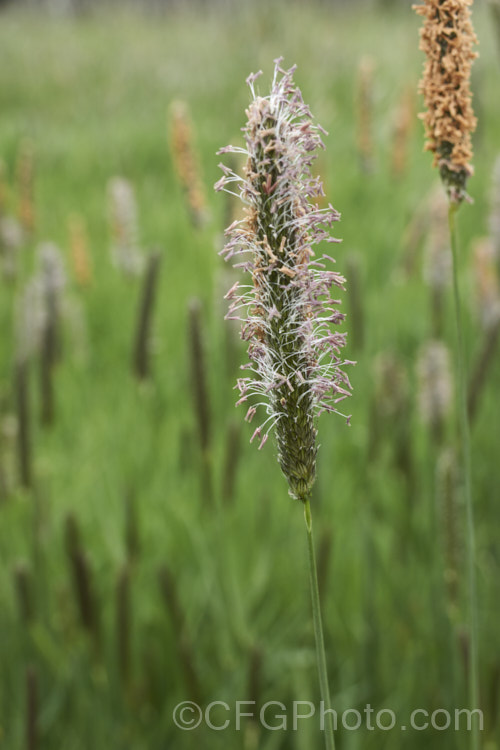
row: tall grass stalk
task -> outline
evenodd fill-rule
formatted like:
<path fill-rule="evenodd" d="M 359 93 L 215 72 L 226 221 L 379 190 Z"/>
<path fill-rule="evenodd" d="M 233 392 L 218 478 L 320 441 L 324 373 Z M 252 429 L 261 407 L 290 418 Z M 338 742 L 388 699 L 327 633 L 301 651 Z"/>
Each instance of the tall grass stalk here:
<path fill-rule="evenodd" d="M 240 464 L 241 452 L 241 430 L 239 425 L 233 421 L 228 424 L 226 440 L 224 466 L 221 495 L 225 504 L 234 500 L 235 488 L 236 480 Z"/>
<path fill-rule="evenodd" d="M 457 344 L 457 370 L 459 409 L 459 420 L 465 502 L 467 552 L 468 612 L 469 625 L 468 674 L 468 685 L 470 709 L 475 711 L 479 706 L 478 636 L 477 609 L 477 588 L 475 562 L 476 549 L 473 504 L 471 482 L 471 458 L 470 435 L 467 400 L 467 385 L 461 299 L 458 278 L 458 238 L 456 216 L 460 204 L 450 201 L 448 216 L 453 265 L 453 289 Z M 476 750 L 480 747 L 479 728 L 477 722 L 474 722 L 471 735 L 471 749 Z"/>
<path fill-rule="evenodd" d="M 176 577 L 168 566 L 164 563 L 159 570 L 158 577 L 161 592 L 172 623 L 174 631 L 178 639 L 176 645 L 180 663 L 183 671 L 187 690 L 191 700 L 198 705 L 203 705 L 203 690 L 196 665 L 194 645 L 187 628 L 185 613 L 179 597 Z"/>
<path fill-rule="evenodd" d="M 203 309 L 199 299 L 194 298 L 189 302 L 188 317 L 188 338 L 191 374 L 191 380 L 194 410 L 197 423 L 200 450 L 202 483 L 201 491 L 207 507 L 213 506 L 212 451 L 211 409 L 210 404 L 206 362 L 203 323 Z"/>
<path fill-rule="evenodd" d="M 41 315 L 39 348 L 40 354 L 40 419 L 43 426 L 48 427 L 53 424 L 55 415 L 55 398 L 54 375 L 56 364 L 60 360 L 62 351 L 61 340 L 61 310 L 66 279 L 61 253 L 57 247 L 50 243 L 45 243 L 39 246 L 39 270 L 37 279 L 40 289 L 40 305 Z"/>
<path fill-rule="evenodd" d="M 161 255 L 159 251 L 154 251 L 148 256 L 140 300 L 133 346 L 132 367 L 133 373 L 140 382 L 151 376 L 151 360 L 150 343 L 152 322 L 161 260 Z"/>
<path fill-rule="evenodd" d="M 328 583 L 328 575 L 332 549 L 332 540 L 333 538 L 331 526 L 327 526 L 323 529 L 319 540 L 318 547 L 317 563 L 318 583 L 320 598 L 320 602 L 323 603 Z"/>
<path fill-rule="evenodd" d="M 322 183 L 310 172 L 316 150 L 323 147 L 320 126 L 313 122 L 310 112 L 293 80 L 294 67 L 284 70 L 278 57 L 275 66 L 271 95 L 263 98 L 256 93 L 255 84 L 261 72 L 250 75 L 247 80 L 252 96 L 245 133 L 246 148 L 224 147 L 219 153 L 241 153 L 247 156 L 245 176 L 241 177 L 221 163 L 223 177 L 216 183 L 215 190 L 227 190 L 239 185 L 239 195 L 247 207 L 245 218 L 232 224 L 226 231 L 227 243 L 222 253 L 228 259 L 236 258 L 235 268 L 242 268 L 251 278 L 251 284 L 236 282 L 225 296 L 230 302 L 227 318 L 242 322 L 241 335 L 248 344 L 249 363 L 242 366 L 248 376 L 237 378 L 238 404 L 247 404 L 246 421 L 251 422 L 257 414 L 264 419 L 254 432 L 250 442 L 257 438 L 261 450 L 272 431 L 276 440 L 278 462 L 287 481 L 290 496 L 303 503 L 308 540 L 311 593 L 321 695 L 327 718 L 326 748 L 333 750 L 334 740 L 320 607 L 317 567 L 312 534 L 310 499 L 316 476 L 317 436 L 316 419 L 323 411 L 339 413 L 337 404 L 350 395 L 351 385 L 341 366 L 349 363 L 340 356 L 346 334 L 334 332 L 333 326 L 343 322 L 345 315 L 336 309 L 339 302 L 330 296 L 332 286 L 343 289 L 345 279 L 328 267 L 334 260 L 326 254 L 316 258 L 312 247 L 324 241 L 335 242 L 329 231 L 340 216 L 331 205 L 322 210 L 315 200 L 323 195 Z"/>
<path fill-rule="evenodd" d="M 115 624 L 118 670 L 122 687 L 126 688 L 129 682 L 131 669 L 131 645 L 132 639 L 131 616 L 132 611 L 131 594 L 131 575 L 128 563 L 125 563 L 119 571 L 116 583 L 115 594 Z"/>
<path fill-rule="evenodd" d="M 310 584 L 317 660 L 321 698 L 323 706 L 323 715 L 326 716 L 325 743 L 327 750 L 335 750 L 335 742 L 327 668 L 322 622 L 316 559 L 313 535 L 310 500 L 308 497 L 304 503 L 304 514 L 307 536 Z"/>
<path fill-rule="evenodd" d="M 250 705 L 258 706 L 262 705 L 261 695 L 262 691 L 262 678 L 263 656 L 262 650 L 258 644 L 253 644 L 250 649 L 249 658 L 248 671 L 247 694 Z M 245 737 L 243 746 L 249 750 L 260 747 L 260 736 L 262 729 L 255 715 L 248 717 L 245 729 Z"/>
<path fill-rule="evenodd" d="M 33 665 L 31 665 L 26 668 L 25 676 L 26 692 L 26 745 L 27 750 L 36 750 L 39 746 L 39 719 L 38 715 L 39 703 L 39 695 L 37 673 Z"/>
<path fill-rule="evenodd" d="M 126 553 L 127 562 L 131 565 L 137 561 L 141 549 L 140 530 L 140 522 L 136 499 L 135 495 L 132 490 L 127 489 L 124 500 L 124 542 Z"/>
<path fill-rule="evenodd" d="M 32 485 L 32 474 L 31 425 L 31 416 L 29 398 L 28 367 L 28 361 L 20 357 L 16 364 L 15 371 L 15 395 L 18 424 L 17 446 L 20 482 L 24 488 L 29 489 Z"/>
<path fill-rule="evenodd" d="M 478 709 L 479 695 L 476 578 L 474 522 L 471 485 L 471 457 L 467 399 L 466 365 L 460 293 L 458 278 L 458 241 L 456 221 L 457 210 L 464 200 L 469 200 L 466 191 L 467 182 L 474 172 L 471 163 L 473 156 L 471 134 L 476 128 L 477 121 L 472 108 L 472 95 L 470 85 L 471 64 L 478 54 L 473 49 L 477 41 L 472 25 L 470 12 L 471 0 L 427 0 L 422 4 L 414 7 L 425 20 L 420 32 L 420 48 L 427 55 L 420 87 L 427 109 L 422 115 L 427 138 L 426 149 L 434 153 L 434 166 L 438 167 L 441 179 L 448 196 L 448 219 L 452 257 L 452 275 L 457 338 L 457 368 L 459 419 L 459 432 L 466 511 L 468 614 L 469 627 L 468 671 L 467 675 L 470 709 Z M 476 722 L 471 731 L 471 749 L 478 750 L 480 743 L 478 726 Z"/>
<path fill-rule="evenodd" d="M 53 424 L 55 413 L 53 372 L 54 368 L 57 342 L 57 322 L 56 301 L 53 295 L 48 292 L 46 300 L 46 320 L 42 336 L 40 359 L 40 397 L 41 405 L 40 418 L 42 425 L 47 427 Z"/>
<path fill-rule="evenodd" d="M 76 518 L 73 514 L 69 514 L 65 521 L 65 538 L 66 550 L 70 571 L 75 600 L 79 611 L 81 625 L 91 638 L 96 656 L 100 654 L 101 646 L 101 622 L 99 604 L 95 591 L 91 568 L 86 554 L 83 548 L 80 535 L 80 528 Z"/>
<path fill-rule="evenodd" d="M 20 621 L 26 625 L 32 622 L 34 618 L 34 613 L 33 590 L 31 572 L 28 566 L 22 562 L 18 562 L 14 568 L 13 573 L 13 580 Z"/>

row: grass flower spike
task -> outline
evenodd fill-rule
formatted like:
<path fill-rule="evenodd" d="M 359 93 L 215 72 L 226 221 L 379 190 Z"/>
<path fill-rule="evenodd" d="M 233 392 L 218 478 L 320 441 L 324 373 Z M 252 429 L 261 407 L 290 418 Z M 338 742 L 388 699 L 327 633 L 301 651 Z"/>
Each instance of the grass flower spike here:
<path fill-rule="evenodd" d="M 313 247 L 322 241 L 335 242 L 328 229 L 340 218 L 333 206 L 321 210 L 313 200 L 323 194 L 322 183 L 310 173 L 316 150 L 323 147 L 319 125 L 313 124 L 310 112 L 293 80 L 294 67 L 286 71 L 280 67 L 281 59 L 276 60 L 271 94 L 265 97 L 255 95 L 255 82 L 260 73 L 250 75 L 247 80 L 252 96 L 245 132 L 246 149 L 227 146 L 218 153 L 244 153 L 248 159 L 243 178 L 221 164 L 224 175 L 215 186 L 216 190 L 231 190 L 233 185 L 239 186 L 239 195 L 247 207 L 245 218 L 232 224 L 226 231 L 228 241 L 222 253 L 250 276 L 250 284 L 236 283 L 225 296 L 230 302 L 227 318 L 242 321 L 242 339 L 248 342 L 249 364 L 242 366 L 250 373 L 236 383 L 241 396 L 236 404 L 248 403 L 247 421 L 251 421 L 262 406 L 267 416 L 255 430 L 252 439 L 258 438 L 262 448 L 271 430 L 275 426 L 279 463 L 288 483 L 291 496 L 305 501 L 314 482 L 317 447 L 315 417 L 323 411 L 338 411 L 338 404 L 350 394 L 350 383 L 342 368 L 341 350 L 345 343 L 345 334 L 333 331 L 331 326 L 342 322 L 345 316 L 337 310 L 338 301 L 330 297 L 330 286 L 343 288 L 344 278 L 327 266 L 334 260 L 326 255 L 316 258 Z"/>
<path fill-rule="evenodd" d="M 468 645 L 467 670 L 469 708 L 474 711 L 479 705 L 478 619 L 474 514 L 472 490 L 471 449 L 469 418 L 471 407 L 468 403 L 464 329 L 458 267 L 459 249 L 456 215 L 461 203 L 467 199 L 466 182 L 473 172 L 470 162 L 472 158 L 471 134 L 477 124 L 471 107 L 470 74 L 471 63 L 476 56 L 472 46 L 477 42 L 470 19 L 471 0 L 425 0 L 423 5 L 416 6 L 417 12 L 425 18 L 420 47 L 427 55 L 421 88 L 428 111 L 423 115 L 428 141 L 425 147 L 434 153 L 434 164 L 439 167 L 440 175 L 448 196 L 448 220 L 452 261 L 452 270 L 456 333 L 456 365 L 459 412 L 459 429 L 458 434 L 467 536 Z M 480 750 L 479 728 L 474 725 L 471 735 L 471 750 Z"/>
<path fill-rule="evenodd" d="M 186 198 L 187 205 L 193 225 L 197 228 L 204 226 L 209 218 L 206 202 L 205 192 L 199 162 L 194 145 L 193 130 L 187 104 L 182 101 L 174 101 L 170 107 L 169 118 L 170 144 L 172 157 L 175 169 Z"/>
<path fill-rule="evenodd" d="M 474 172 L 470 162 L 472 157 L 471 134 L 477 125 L 471 105 L 470 74 L 471 63 L 477 55 L 472 49 L 477 40 L 471 24 L 469 7 L 473 0 L 425 0 L 423 5 L 414 6 L 415 11 L 426 18 L 421 33 L 420 49 L 427 55 L 420 87 L 427 109 L 422 115 L 428 140 L 425 148 L 434 153 L 434 165 L 439 167 L 442 180 L 452 201 L 459 204 L 466 196 L 465 188 L 468 177 Z"/>
<path fill-rule="evenodd" d="M 350 394 L 351 386 L 342 366 L 350 363 L 340 358 L 346 335 L 331 328 L 345 319 L 338 309 L 339 301 L 330 296 L 331 287 L 343 288 L 344 278 L 327 266 L 334 261 L 328 254 L 316 257 L 313 248 L 320 243 L 337 241 L 330 234 L 331 227 L 340 217 L 332 206 L 320 209 L 316 199 L 323 195 L 322 181 L 312 175 L 311 168 L 317 149 L 323 147 L 320 127 L 313 123 L 311 114 L 293 80 L 294 67 L 285 71 L 277 58 L 270 96 L 262 97 L 255 93 L 255 82 L 260 73 L 250 75 L 247 80 L 252 96 L 244 129 L 246 148 L 224 147 L 219 153 L 242 153 L 248 158 L 243 178 L 221 163 L 223 175 L 214 188 L 231 192 L 234 184 L 247 209 L 245 219 L 233 222 L 226 231 L 227 242 L 222 254 L 250 277 L 250 283 L 233 285 L 225 297 L 231 302 L 226 318 L 242 321 L 241 336 L 248 344 L 249 363 L 242 367 L 249 375 L 238 379 L 239 404 L 247 403 L 246 420 L 250 422 L 262 408 L 266 416 L 253 433 L 252 440 L 258 437 L 261 449 L 275 427 L 279 463 L 288 483 L 289 494 L 303 503 L 307 537 L 311 596 L 320 690 L 327 721 L 324 737 L 327 750 L 334 750 L 335 743 L 322 623 L 316 558 L 313 539 L 310 499 L 316 471 L 316 417 L 323 411 L 338 412 L 338 404 Z"/>
<path fill-rule="evenodd" d="M 139 244 L 138 212 L 134 188 L 131 182 L 122 177 L 113 177 L 108 183 L 109 217 L 112 236 L 112 258 L 114 265 L 122 271 L 125 276 L 132 277 L 141 275 L 144 265 L 144 259 Z"/>

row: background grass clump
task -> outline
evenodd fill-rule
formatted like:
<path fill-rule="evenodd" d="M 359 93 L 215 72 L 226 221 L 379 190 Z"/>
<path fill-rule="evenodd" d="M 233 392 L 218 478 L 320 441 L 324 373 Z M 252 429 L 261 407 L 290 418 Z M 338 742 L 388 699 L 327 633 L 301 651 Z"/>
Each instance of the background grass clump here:
<path fill-rule="evenodd" d="M 0 747 L 149 749 L 190 746 L 303 748 L 321 742 L 315 722 L 303 722 L 298 732 L 271 732 L 248 720 L 241 730 L 181 732 L 172 722 L 172 708 L 181 701 L 269 701 L 318 700 L 301 511 L 288 497 L 270 445 L 258 453 L 248 442 L 251 432 L 234 406 L 233 385 L 245 353 L 235 331 L 224 323 L 224 295 L 233 277 L 217 254 L 228 215 L 237 210 L 210 187 L 219 177 L 217 148 L 239 139 L 248 99 L 244 78 L 261 67 L 268 78 L 277 55 L 299 66 L 295 77 L 319 122 L 329 131 L 318 165 L 329 201 L 342 213 L 336 266 L 351 282 L 342 304 L 348 313 L 348 357 L 359 362 L 352 370 L 351 429 L 338 418 L 321 418 L 318 476 L 314 499 L 325 627 L 333 703 L 337 710 L 391 707 L 405 724 L 412 710 L 466 706 L 464 663 L 467 643 L 462 506 L 456 480 L 454 400 L 444 412 L 439 436 L 423 420 L 419 352 L 434 337 L 431 292 L 422 274 L 432 225 L 434 175 L 416 114 L 422 107 L 415 93 L 423 59 L 418 51 L 418 20 L 406 6 L 395 10 L 292 3 L 250 3 L 231 11 L 185 6 L 154 16 L 131 9 L 98 9 L 81 17 L 52 17 L 14 7 L 0 14 L 0 156 L 5 168 L 0 219 L 18 222 L 23 191 L 19 164 L 26 149 L 33 151 L 33 230 L 27 231 L 0 288 Z M 484 744 L 497 749 L 500 686 L 498 448 L 500 361 L 492 356 L 472 431 L 479 590 L 481 706 L 485 716 Z M 500 149 L 500 68 L 487 6 L 477 3 L 474 21 L 481 45 L 473 75 L 474 105 L 479 119 L 470 192 L 475 201 L 460 214 L 468 364 L 472 372 L 488 335 L 481 324 L 473 251 L 477 238 L 489 235 L 492 168 Z M 54 422 L 48 427 L 41 425 L 40 355 L 36 352 L 28 360 L 32 483 L 24 488 L 17 467 L 20 426 L 15 372 L 23 291 L 37 270 L 38 244 L 48 241 L 60 247 L 66 275 L 60 318 L 60 355 L 53 369 Z M 136 195 L 140 253 L 159 247 L 161 258 L 150 337 L 151 378 L 139 383 L 132 373 L 132 351 L 143 278 L 125 276 L 112 260 L 108 185 L 118 175 L 129 181 Z M 195 158 L 206 194 L 208 222 L 195 227 L 170 149 L 171 105 L 176 99 L 187 103 Z M 340 748 L 466 746 L 467 732 L 339 730 Z M 91 279 L 83 286 L 75 273 L 69 227 L 74 214 L 85 224 Z M 404 100 L 412 113 L 403 143 L 403 166 L 394 172 L 396 133 Z M 444 285 L 442 342 L 453 351 L 454 335 L 450 290 Z M 360 65 L 369 60 L 368 108 L 360 108 Z M 369 128 L 372 153 L 360 153 L 359 127 Z M 200 424 L 200 378 L 207 417 Z M 0 261 L 10 253 L 3 238 Z M 202 346 L 193 345 L 193 324 Z"/>

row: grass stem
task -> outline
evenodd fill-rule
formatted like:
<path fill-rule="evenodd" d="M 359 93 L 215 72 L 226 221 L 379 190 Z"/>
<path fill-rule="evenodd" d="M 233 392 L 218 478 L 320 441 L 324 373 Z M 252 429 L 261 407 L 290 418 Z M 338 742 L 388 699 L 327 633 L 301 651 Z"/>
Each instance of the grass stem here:
<path fill-rule="evenodd" d="M 469 634 L 470 641 L 468 652 L 468 686 L 470 710 L 479 709 L 478 637 L 477 632 L 477 592 L 475 562 L 475 538 L 474 519 L 471 484 L 471 458 L 470 435 L 468 412 L 465 355 L 460 291 L 458 280 L 458 242 L 456 216 L 459 205 L 450 201 L 448 214 L 453 266 L 453 285 L 457 338 L 457 362 L 459 398 L 459 420 L 465 499 L 467 554 L 467 578 Z M 474 721 L 471 734 L 471 750 L 479 750 L 480 744 L 478 723 Z"/>
<path fill-rule="evenodd" d="M 310 501 L 307 497 L 304 503 L 304 514 L 307 533 L 310 582 L 314 628 L 321 697 L 323 705 L 323 716 L 325 716 L 325 745 L 328 750 L 335 750 L 334 733 L 330 694 L 328 679 L 321 613 L 316 560 L 314 545 Z"/>

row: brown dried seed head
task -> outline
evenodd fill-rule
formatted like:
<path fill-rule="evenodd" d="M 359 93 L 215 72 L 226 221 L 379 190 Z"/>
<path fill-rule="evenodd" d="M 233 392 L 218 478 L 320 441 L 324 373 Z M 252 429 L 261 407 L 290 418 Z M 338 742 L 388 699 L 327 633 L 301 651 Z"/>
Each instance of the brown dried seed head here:
<path fill-rule="evenodd" d="M 414 121 L 414 104 L 415 94 L 413 88 L 408 87 L 403 92 L 400 99 L 395 116 L 393 128 L 392 149 L 392 170 L 395 177 L 401 177 L 405 172 L 408 166 L 409 148 L 409 143 Z"/>
<path fill-rule="evenodd" d="M 169 124 L 171 152 L 178 178 L 184 191 L 192 221 L 195 226 L 202 226 L 206 223 L 207 215 L 207 207 L 200 166 L 195 152 L 191 121 L 187 104 L 182 101 L 174 101 L 171 105 L 169 115 Z"/>
<path fill-rule="evenodd" d="M 89 286 L 92 281 L 92 266 L 89 249 L 87 229 L 85 220 L 77 214 L 73 214 L 68 219 L 68 225 L 69 239 L 73 268 L 75 278 L 78 284 L 83 287 Z"/>
<path fill-rule="evenodd" d="M 469 7 L 473 0 L 425 0 L 424 5 L 414 6 L 416 12 L 426 18 L 420 33 L 420 48 L 426 55 L 423 77 L 420 85 L 427 111 L 419 116 L 424 122 L 427 139 L 426 148 L 434 153 L 434 165 L 439 167 L 442 179 L 452 200 L 458 203 L 466 197 L 465 190 L 466 179 L 474 173 L 470 162 L 472 158 L 471 134 L 477 125 L 471 105 L 470 76 L 471 63 L 478 55 L 472 49 L 477 40 L 471 24 Z"/>

